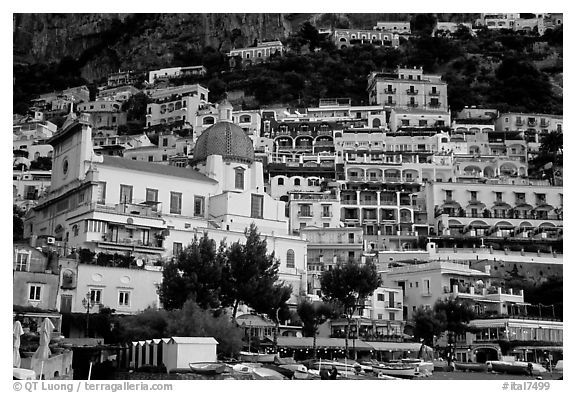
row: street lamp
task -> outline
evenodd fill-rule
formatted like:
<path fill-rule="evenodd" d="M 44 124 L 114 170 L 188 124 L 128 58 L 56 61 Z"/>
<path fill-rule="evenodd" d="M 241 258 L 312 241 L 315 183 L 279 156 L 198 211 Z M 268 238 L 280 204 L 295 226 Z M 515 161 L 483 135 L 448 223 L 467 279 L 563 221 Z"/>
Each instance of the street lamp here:
<path fill-rule="evenodd" d="M 86 337 L 90 336 L 89 335 L 89 317 L 90 309 L 94 307 L 95 303 L 94 299 L 91 299 L 91 295 L 88 291 L 85 296 L 86 297 L 82 299 L 82 304 L 84 308 L 85 308 L 87 312 L 86 317 Z"/>

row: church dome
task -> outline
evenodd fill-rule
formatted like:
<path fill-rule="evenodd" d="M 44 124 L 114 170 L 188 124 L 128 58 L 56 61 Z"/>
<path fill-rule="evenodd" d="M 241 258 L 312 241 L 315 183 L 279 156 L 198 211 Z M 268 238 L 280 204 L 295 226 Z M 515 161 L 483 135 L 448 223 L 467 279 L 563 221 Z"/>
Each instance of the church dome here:
<path fill-rule="evenodd" d="M 230 122 L 222 121 L 211 126 L 204 131 L 197 139 L 191 164 L 196 164 L 201 162 L 205 162 L 207 157 L 211 155 L 221 155 L 224 160 L 228 160 L 236 162 L 251 163 L 254 161 L 254 151 L 252 141 L 240 127 Z"/>

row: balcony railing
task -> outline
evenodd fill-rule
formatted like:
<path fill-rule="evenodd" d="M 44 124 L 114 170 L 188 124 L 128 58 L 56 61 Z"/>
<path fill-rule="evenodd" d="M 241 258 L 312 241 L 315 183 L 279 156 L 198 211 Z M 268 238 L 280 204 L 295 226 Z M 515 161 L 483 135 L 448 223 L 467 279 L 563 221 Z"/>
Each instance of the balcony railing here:
<path fill-rule="evenodd" d="M 360 200 L 360 204 L 363 205 L 377 205 L 377 200 Z"/>
<path fill-rule="evenodd" d="M 157 218 L 161 217 L 161 213 L 150 206 L 139 204 L 134 203 L 118 204 L 107 204 L 93 203 L 92 206 L 96 211 L 107 212 L 119 214 L 132 215 L 148 217 Z"/>
<path fill-rule="evenodd" d="M 411 95 L 416 95 L 418 94 L 418 90 L 407 89 L 406 92 L 406 94 Z"/>
<path fill-rule="evenodd" d="M 321 129 L 317 131 L 317 134 L 320 135 L 326 135 L 331 136 L 333 134 L 332 130 L 323 130 Z"/>
<path fill-rule="evenodd" d="M 524 120 L 520 119 L 518 119 L 515 121 L 515 125 L 518 126 L 520 126 L 524 124 Z"/>
<path fill-rule="evenodd" d="M 419 104 L 417 103 L 408 103 L 407 106 L 410 107 L 415 108 L 419 106 Z"/>
<path fill-rule="evenodd" d="M 430 102 L 429 101 L 428 106 L 432 108 L 437 108 L 441 106 L 439 102 Z"/>
<path fill-rule="evenodd" d="M 388 301 L 385 306 L 386 308 L 397 309 L 402 309 L 402 302 L 392 302 Z"/>
<path fill-rule="evenodd" d="M 541 120 L 540 123 L 540 127 L 546 127 L 550 126 L 550 121 L 546 120 Z"/>
<path fill-rule="evenodd" d="M 313 217 L 313 216 L 312 212 L 308 211 L 298 211 L 298 217 L 309 218 Z"/>
<path fill-rule="evenodd" d="M 397 102 L 396 104 L 396 101 L 389 101 L 385 102 L 385 105 L 390 106 L 396 106 Z"/>
<path fill-rule="evenodd" d="M 395 94 L 396 92 L 396 88 L 386 88 L 384 91 L 385 94 Z"/>
<path fill-rule="evenodd" d="M 429 94 L 429 96 L 439 96 L 440 94 L 440 92 L 438 91 L 430 91 Z"/>

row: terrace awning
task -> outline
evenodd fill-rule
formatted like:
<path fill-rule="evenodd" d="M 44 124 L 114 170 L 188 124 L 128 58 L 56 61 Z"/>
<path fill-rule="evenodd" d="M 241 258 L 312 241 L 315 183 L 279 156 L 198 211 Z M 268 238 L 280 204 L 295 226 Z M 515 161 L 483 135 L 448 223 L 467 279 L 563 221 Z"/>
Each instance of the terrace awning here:
<path fill-rule="evenodd" d="M 277 344 L 279 347 L 296 348 L 313 348 L 313 337 L 286 337 L 282 336 L 277 338 Z M 316 347 L 320 348 L 341 349 L 345 349 L 345 339 L 341 338 L 334 338 L 316 337 Z M 351 348 L 353 347 L 357 350 L 372 350 L 373 348 L 370 344 L 358 339 L 354 340 L 350 339 L 348 341 L 348 347 Z"/>

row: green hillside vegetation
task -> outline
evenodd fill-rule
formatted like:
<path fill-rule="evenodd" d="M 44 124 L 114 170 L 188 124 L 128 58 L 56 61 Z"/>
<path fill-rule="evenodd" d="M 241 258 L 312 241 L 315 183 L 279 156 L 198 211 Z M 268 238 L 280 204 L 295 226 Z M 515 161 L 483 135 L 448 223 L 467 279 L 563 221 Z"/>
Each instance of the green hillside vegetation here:
<path fill-rule="evenodd" d="M 254 98 L 243 104 L 246 109 L 277 104 L 300 107 L 317 105 L 319 97 L 351 97 L 353 104 L 367 104 L 366 78 L 371 71 L 394 70 L 397 66 L 422 67 L 426 73 L 440 73 L 448 83 L 449 104 L 453 113 L 468 105 L 493 107 L 503 111 L 514 111 L 562 114 L 562 28 L 540 37 L 534 34 L 482 30 L 472 37 L 466 29 L 461 29 L 451 39 L 417 35 L 407 40 L 403 38 L 399 49 L 366 45 L 338 49 L 308 22 L 303 24 L 300 30 L 284 41 L 289 51 L 283 56 L 273 56 L 268 64 L 231 68 L 228 56 L 208 46 L 201 51 L 183 47 L 173 55 L 172 66 L 202 64 L 209 70 L 205 78 L 180 79 L 179 83 L 201 83 L 209 87 L 211 101 L 216 102 L 224 97 L 227 91 L 243 91 L 245 96 Z M 79 70 L 88 55 L 76 60 L 67 57 L 58 64 L 42 65 L 14 65 L 14 112 L 22 113 L 35 95 L 88 82 L 81 78 Z M 422 17 L 413 20 L 413 25 L 419 25 L 427 32 L 430 20 Z M 331 14 L 323 14 L 322 18 L 329 18 Z"/>

